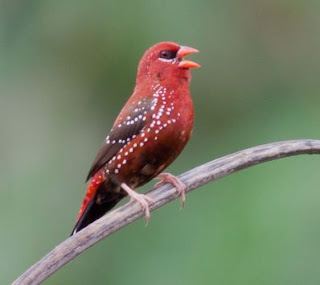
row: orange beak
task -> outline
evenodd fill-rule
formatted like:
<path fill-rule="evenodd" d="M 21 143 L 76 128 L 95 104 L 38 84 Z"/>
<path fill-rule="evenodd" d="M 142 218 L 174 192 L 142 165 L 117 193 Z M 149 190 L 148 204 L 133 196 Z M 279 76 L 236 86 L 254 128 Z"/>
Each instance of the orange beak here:
<path fill-rule="evenodd" d="M 197 53 L 199 52 L 198 50 L 191 47 L 183 46 L 181 46 L 177 53 L 177 57 L 181 60 L 178 66 L 182 68 L 199 68 L 200 66 L 200 65 L 192 61 L 187 60 L 183 60 L 183 56 L 184 57 L 193 53 Z"/>

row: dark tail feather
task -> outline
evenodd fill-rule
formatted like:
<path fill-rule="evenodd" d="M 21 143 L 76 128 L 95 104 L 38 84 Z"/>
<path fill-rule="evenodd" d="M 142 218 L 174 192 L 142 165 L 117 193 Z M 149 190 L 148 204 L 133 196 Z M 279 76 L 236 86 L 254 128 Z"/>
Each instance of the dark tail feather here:
<path fill-rule="evenodd" d="M 87 206 L 86 210 L 84 212 L 80 218 L 77 222 L 71 234 L 71 236 L 78 232 L 87 226 L 91 223 L 103 216 L 106 212 L 110 210 L 117 204 L 120 199 L 116 199 L 99 204 L 96 203 L 96 199 L 92 199 Z"/>

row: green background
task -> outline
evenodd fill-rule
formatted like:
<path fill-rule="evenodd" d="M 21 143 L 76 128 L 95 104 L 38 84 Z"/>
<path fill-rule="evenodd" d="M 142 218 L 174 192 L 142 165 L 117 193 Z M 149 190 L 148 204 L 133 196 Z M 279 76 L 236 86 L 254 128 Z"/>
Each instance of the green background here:
<path fill-rule="evenodd" d="M 93 159 L 120 109 L 132 91 L 138 62 L 144 51 L 156 42 L 169 40 L 197 48 L 202 52 L 191 57 L 202 65 L 201 69 L 193 70 L 192 91 L 196 113 L 196 119 L 193 137 L 184 152 L 168 170 L 177 174 L 213 159 L 251 146 L 279 140 L 320 137 L 320 1 L 294 0 L 141 1 L 39 1 L 6 0 L 0 2 L 0 252 L 0 284 L 7 284 L 68 236 L 74 224 L 85 190 L 84 180 Z M 45 282 L 45 284 L 166 284 L 170 285 L 207 284 L 320 284 L 320 159 L 316 156 L 300 156 L 272 162 L 245 170 L 206 186 L 187 196 L 186 208 L 180 212 L 178 200 L 153 213 L 150 226 L 146 228 L 142 219 L 128 226 L 85 252 Z"/>

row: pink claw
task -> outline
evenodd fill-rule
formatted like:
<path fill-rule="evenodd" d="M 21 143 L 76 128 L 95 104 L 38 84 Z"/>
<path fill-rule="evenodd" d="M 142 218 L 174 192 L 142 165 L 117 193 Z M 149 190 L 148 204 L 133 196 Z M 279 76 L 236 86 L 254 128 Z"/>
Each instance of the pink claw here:
<path fill-rule="evenodd" d="M 151 217 L 150 213 L 149 204 L 152 204 L 156 202 L 151 198 L 143 194 L 140 194 L 135 191 L 128 186 L 127 184 L 123 183 L 122 182 L 121 187 L 124 191 L 125 190 L 130 198 L 130 201 L 135 201 L 139 203 L 141 207 L 144 212 L 146 220 L 146 227 L 149 223 L 150 217 Z"/>
<path fill-rule="evenodd" d="M 173 175 L 169 173 L 162 173 L 157 176 L 157 178 L 163 179 L 162 180 L 156 183 L 154 187 L 158 187 L 166 183 L 171 183 L 177 190 L 179 194 L 181 201 L 181 209 L 184 207 L 186 199 L 185 194 L 186 190 L 186 186 L 180 179 Z"/>

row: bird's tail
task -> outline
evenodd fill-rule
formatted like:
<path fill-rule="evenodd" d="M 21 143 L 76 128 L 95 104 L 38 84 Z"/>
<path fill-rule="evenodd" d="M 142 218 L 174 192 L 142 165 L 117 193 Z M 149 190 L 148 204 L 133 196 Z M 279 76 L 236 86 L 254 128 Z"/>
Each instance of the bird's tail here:
<path fill-rule="evenodd" d="M 71 236 L 78 232 L 87 226 L 91 223 L 103 216 L 104 214 L 110 210 L 117 204 L 120 199 L 117 199 L 111 200 L 102 204 L 97 204 L 96 199 L 91 199 L 86 208 L 78 220 L 71 234 Z"/>
<path fill-rule="evenodd" d="M 115 182 L 110 179 L 106 180 L 102 174 L 99 171 L 92 179 L 89 184 L 87 188 L 86 192 L 78 217 L 77 222 L 71 234 L 72 235 L 84 228 L 91 223 L 98 219 L 111 209 L 125 196 L 121 193 L 119 183 Z"/>

